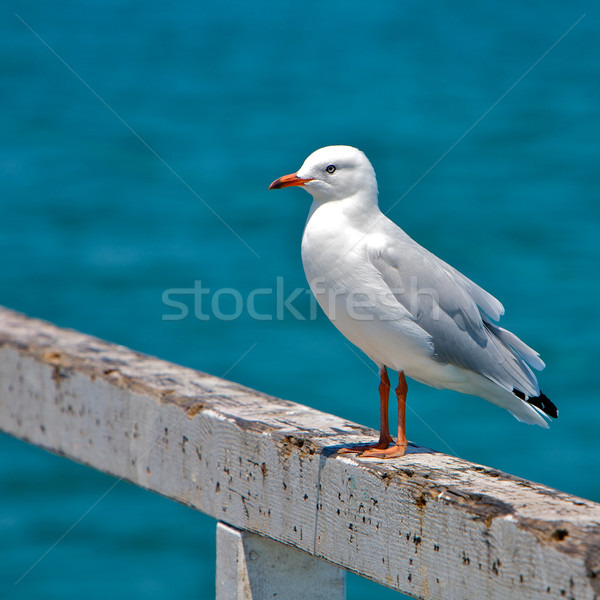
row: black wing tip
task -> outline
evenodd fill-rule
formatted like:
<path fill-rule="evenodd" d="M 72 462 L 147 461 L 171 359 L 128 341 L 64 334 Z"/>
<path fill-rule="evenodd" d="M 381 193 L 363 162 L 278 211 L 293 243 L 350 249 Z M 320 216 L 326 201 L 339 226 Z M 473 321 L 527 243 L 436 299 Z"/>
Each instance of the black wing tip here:
<path fill-rule="evenodd" d="M 513 389 L 513 394 L 519 398 L 538 408 L 552 418 L 558 418 L 558 409 L 550 399 L 541 392 L 539 396 L 529 398 L 522 392 L 516 389 Z"/>

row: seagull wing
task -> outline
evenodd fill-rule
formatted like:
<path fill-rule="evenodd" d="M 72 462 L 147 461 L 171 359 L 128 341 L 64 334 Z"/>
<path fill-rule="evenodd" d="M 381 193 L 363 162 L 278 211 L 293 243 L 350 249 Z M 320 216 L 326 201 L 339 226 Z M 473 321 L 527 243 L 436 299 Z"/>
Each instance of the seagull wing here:
<path fill-rule="evenodd" d="M 431 337 L 435 359 L 481 374 L 509 391 L 517 390 L 532 398 L 540 394 L 537 380 L 530 367 L 540 369 L 545 367 L 538 354 L 513 334 L 493 324 L 491 320 L 498 320 L 504 311 L 501 302 L 452 267 L 419 245 L 392 222 L 388 220 L 382 229 L 383 235 L 376 235 L 373 243 L 367 245 L 368 258 L 397 301 L 405 307 L 415 322 Z"/>

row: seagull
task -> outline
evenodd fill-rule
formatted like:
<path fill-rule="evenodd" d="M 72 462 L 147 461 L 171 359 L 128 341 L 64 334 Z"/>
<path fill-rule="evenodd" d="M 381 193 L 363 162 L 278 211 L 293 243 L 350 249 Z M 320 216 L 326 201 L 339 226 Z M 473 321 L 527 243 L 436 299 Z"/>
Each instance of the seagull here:
<path fill-rule="evenodd" d="M 309 285 L 320 306 L 338 330 L 377 364 L 380 377 L 380 436 L 376 443 L 345 448 L 340 451 L 360 453 L 361 457 L 398 458 L 405 454 L 407 443 L 405 424 L 407 385 L 405 375 L 435 388 L 448 389 L 480 397 L 508 410 L 519 421 L 548 428 L 546 418 L 558 416 L 557 408 L 540 390 L 532 369 L 541 370 L 546 366 L 537 353 L 512 333 L 495 324 L 504 312 L 502 303 L 458 271 L 418 244 L 379 210 L 376 175 L 364 152 L 349 146 L 329 146 L 313 151 L 297 172 L 276 179 L 268 188 L 303 187 L 313 198 L 302 239 L 302 261 Z M 388 407 L 391 386 L 387 368 L 398 371 L 399 382 L 395 391 L 398 404 L 398 434 L 395 444 L 389 432 Z"/>

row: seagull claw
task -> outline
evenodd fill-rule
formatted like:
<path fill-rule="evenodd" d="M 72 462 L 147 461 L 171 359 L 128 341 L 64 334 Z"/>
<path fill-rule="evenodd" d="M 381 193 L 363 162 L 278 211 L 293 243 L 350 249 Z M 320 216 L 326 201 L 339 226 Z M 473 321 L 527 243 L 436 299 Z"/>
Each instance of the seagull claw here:
<path fill-rule="evenodd" d="M 338 454 L 355 454 L 364 455 L 365 452 L 374 451 L 385 451 L 390 445 L 393 441 L 393 439 L 388 439 L 384 438 L 375 443 L 371 444 L 358 444 L 354 446 L 342 448 L 338 450 Z"/>
<path fill-rule="evenodd" d="M 365 457 L 368 458 L 399 458 L 404 456 L 407 448 L 406 444 L 402 445 L 396 444 L 388 448 L 377 448 L 373 447 L 360 454 L 359 453 L 359 458 Z"/>

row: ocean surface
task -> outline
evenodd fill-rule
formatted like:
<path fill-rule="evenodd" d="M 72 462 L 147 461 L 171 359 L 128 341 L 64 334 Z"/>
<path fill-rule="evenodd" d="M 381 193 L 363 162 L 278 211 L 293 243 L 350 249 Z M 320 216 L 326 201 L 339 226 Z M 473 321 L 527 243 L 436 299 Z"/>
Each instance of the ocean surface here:
<path fill-rule="evenodd" d="M 600 407 L 597 378 L 600 361 L 600 23 L 596 4 L 589 2 L 478 2 L 328 3 L 97 1 L 55 3 L 6 0 L 0 18 L 0 304 L 75 329 L 375 427 L 378 423 L 377 379 L 367 359 L 352 349 L 321 313 L 313 315 L 300 260 L 300 241 L 310 197 L 300 190 L 266 191 L 271 180 L 296 170 L 311 151 L 328 144 L 350 144 L 365 150 L 378 174 L 381 207 L 414 238 L 498 297 L 507 308 L 502 323 L 539 351 L 547 364 L 540 385 L 561 411 L 549 431 L 518 423 L 507 412 L 478 399 L 409 382 L 408 437 L 415 442 L 600 502 Z M 0 597 L 5 598 L 213 598 L 215 521 L 194 511 L 122 482 L 102 498 L 115 480 L 1 434 L 0 439 Z M 348 575 L 348 600 L 402 597 L 359 577 Z M 206 290 L 201 313 L 194 312 L 192 291 L 199 284 Z M 277 299 L 277 285 L 285 297 L 299 289 L 290 310 Z M 247 298 L 255 289 L 274 290 L 257 297 L 253 312 Z M 175 298 L 188 306 L 187 314 L 168 302 Z"/>

